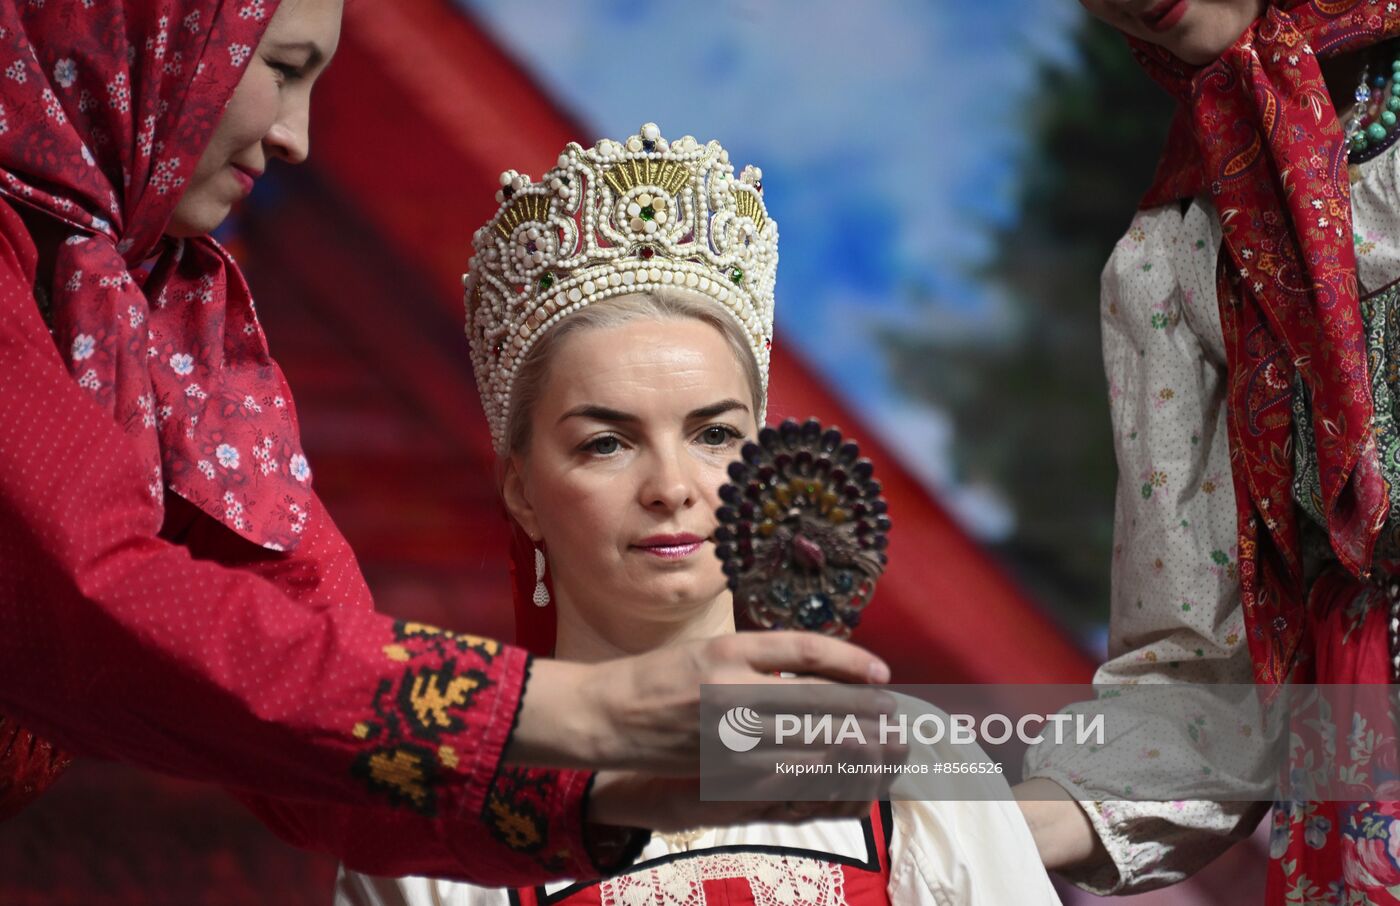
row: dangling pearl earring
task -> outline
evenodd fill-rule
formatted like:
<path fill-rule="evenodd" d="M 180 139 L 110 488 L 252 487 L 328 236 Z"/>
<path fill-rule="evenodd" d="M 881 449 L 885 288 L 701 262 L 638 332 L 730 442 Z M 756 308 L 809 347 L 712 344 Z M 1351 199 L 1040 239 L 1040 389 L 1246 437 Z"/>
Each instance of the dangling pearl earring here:
<path fill-rule="evenodd" d="M 533 603 L 539 607 L 547 607 L 550 602 L 550 595 L 544 580 L 546 568 L 546 560 L 542 550 L 536 546 L 535 551 L 535 569 L 537 582 L 533 594 Z"/>

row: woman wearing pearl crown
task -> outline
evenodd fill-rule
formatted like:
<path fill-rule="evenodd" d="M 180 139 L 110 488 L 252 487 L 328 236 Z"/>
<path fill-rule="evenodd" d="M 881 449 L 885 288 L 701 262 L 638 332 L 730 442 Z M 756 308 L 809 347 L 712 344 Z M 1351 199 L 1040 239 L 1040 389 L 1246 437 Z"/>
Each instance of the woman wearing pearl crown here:
<path fill-rule="evenodd" d="M 727 467 L 764 421 L 778 232 L 763 203 L 760 171 L 748 166 L 736 177 L 721 146 L 684 137 L 669 143 L 651 123 L 624 142 L 603 140 L 589 150 L 572 143 L 538 184 L 512 171 L 503 174 L 499 212 L 475 237 L 475 253 L 465 285 L 472 360 L 500 463 L 500 485 L 515 537 L 516 616 L 520 639 L 534 651 L 567 660 L 596 661 L 735 632 L 734 604 L 711 539 Z M 856 817 L 792 826 L 765 823 L 657 834 L 625 873 L 601 882 L 504 891 L 426 878 L 378 879 L 343 871 L 337 888 L 339 904 L 676 903 L 844 904 L 849 903 L 1058 903 L 1022 818 L 1001 777 L 1002 801 L 883 803 Z"/>

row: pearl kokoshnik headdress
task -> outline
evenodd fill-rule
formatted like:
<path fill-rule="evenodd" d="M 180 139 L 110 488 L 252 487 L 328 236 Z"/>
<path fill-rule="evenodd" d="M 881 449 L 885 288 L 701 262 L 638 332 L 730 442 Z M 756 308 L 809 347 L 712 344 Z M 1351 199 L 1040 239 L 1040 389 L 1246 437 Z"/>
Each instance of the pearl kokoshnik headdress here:
<path fill-rule="evenodd" d="M 571 142 L 538 183 L 512 169 L 501 174 L 500 209 L 473 237 L 474 255 L 463 278 L 472 364 L 497 455 L 504 455 L 512 389 L 519 366 L 537 339 L 567 315 L 606 298 L 637 292 L 679 290 L 707 296 L 740 324 L 758 365 L 765 397 L 771 344 L 778 232 L 763 203 L 760 169 L 748 165 L 736 178 L 727 153 L 715 140 L 702 145 L 689 135 L 668 143 L 653 122 L 622 143 L 603 138 L 590 150 Z"/>

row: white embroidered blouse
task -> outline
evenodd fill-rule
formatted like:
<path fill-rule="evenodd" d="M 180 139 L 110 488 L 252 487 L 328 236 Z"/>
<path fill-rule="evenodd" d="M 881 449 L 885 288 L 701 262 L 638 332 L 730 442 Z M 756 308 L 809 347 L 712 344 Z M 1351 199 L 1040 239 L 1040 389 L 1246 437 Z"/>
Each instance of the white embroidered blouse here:
<path fill-rule="evenodd" d="M 1248 683 L 1252 681 L 1237 575 L 1236 515 L 1225 422 L 1226 358 L 1214 284 L 1222 231 L 1209 199 L 1202 196 L 1183 210 L 1174 204 L 1139 212 L 1111 255 L 1102 276 L 1101 323 L 1118 470 L 1110 613 L 1109 659 L 1096 673 L 1096 683 Z M 1127 893 L 1175 883 L 1203 866 L 1234 840 L 1248 835 L 1269 806 L 1265 803 L 1192 801 L 1138 802 L 1117 798 L 1136 776 L 1201 777 L 1212 765 L 1198 742 L 1203 732 L 1230 732 L 1231 727 L 1197 727 L 1194 735 L 1180 716 L 1136 714 L 1130 734 L 1101 749 L 1040 746 L 1032 751 L 1025 774 L 1059 782 L 1082 803 L 1113 861 L 1111 867 L 1069 875 L 1079 886 L 1097 893 Z M 1400 159 L 1393 150 L 1365 164 L 1351 188 L 1359 282 L 1364 296 L 1400 279 Z"/>

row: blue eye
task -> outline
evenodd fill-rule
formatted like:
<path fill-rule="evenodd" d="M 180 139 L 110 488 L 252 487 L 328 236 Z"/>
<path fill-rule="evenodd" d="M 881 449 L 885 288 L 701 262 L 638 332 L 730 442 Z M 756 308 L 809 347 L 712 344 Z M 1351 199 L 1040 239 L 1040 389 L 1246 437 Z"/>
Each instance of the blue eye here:
<path fill-rule="evenodd" d="M 607 435 L 595 439 L 589 442 L 586 446 L 587 450 L 599 455 L 609 455 L 616 452 L 619 447 L 618 439 L 615 436 Z"/>

